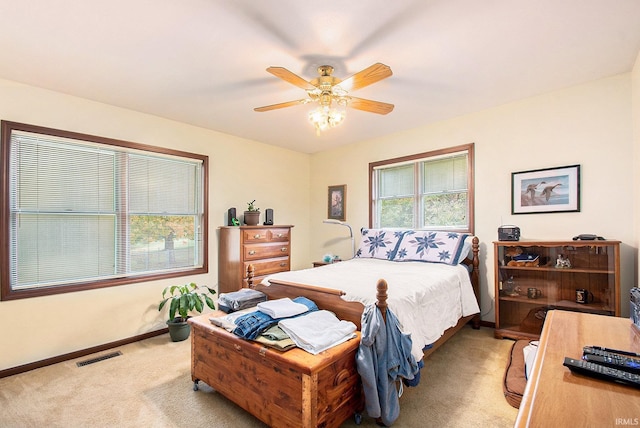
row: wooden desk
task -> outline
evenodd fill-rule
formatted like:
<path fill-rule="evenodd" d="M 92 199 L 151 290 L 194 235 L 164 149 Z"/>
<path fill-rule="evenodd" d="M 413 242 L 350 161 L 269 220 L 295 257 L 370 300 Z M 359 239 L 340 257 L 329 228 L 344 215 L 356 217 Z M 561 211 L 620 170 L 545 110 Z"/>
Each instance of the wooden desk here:
<path fill-rule="evenodd" d="M 594 345 L 640 353 L 640 335 L 632 328 L 630 319 L 583 313 L 554 310 L 548 312 L 542 332 L 537 356 L 521 403 L 515 427 L 611 427 L 640 424 L 640 390 L 632 387 L 575 374 L 563 365 L 564 357 L 581 358 L 583 345 Z"/>

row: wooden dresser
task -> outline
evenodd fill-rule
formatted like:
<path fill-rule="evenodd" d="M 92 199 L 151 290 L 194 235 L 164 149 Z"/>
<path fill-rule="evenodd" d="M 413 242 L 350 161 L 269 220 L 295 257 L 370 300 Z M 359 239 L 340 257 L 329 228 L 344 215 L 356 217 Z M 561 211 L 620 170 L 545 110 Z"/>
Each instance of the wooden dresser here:
<path fill-rule="evenodd" d="M 298 348 L 283 352 L 265 347 L 257 342 L 245 340 L 211 323 L 209 319 L 214 313 L 190 318 L 189 322 L 192 326 L 191 345 L 191 376 L 196 390 L 199 381 L 202 381 L 271 427 L 338 427 L 353 416 L 359 422 L 364 405 L 364 398 L 356 365 L 355 356 L 359 345 L 360 333 L 353 339 L 315 355 Z"/>
<path fill-rule="evenodd" d="M 220 227 L 218 262 L 218 293 L 225 293 L 235 291 L 246 286 L 246 274 L 248 265 L 252 263 L 255 269 L 254 283 L 258 283 L 267 275 L 290 270 L 290 242 L 292 225 L 276 225 L 272 226 L 226 226 Z"/>

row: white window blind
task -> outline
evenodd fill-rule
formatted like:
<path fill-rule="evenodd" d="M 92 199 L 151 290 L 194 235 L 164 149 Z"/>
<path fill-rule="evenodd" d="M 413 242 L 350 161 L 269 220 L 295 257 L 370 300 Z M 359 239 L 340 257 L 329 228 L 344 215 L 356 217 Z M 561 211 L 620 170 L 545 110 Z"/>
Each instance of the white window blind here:
<path fill-rule="evenodd" d="M 203 218 L 203 161 L 123 147 L 22 131 L 13 129 L 10 136 L 9 187 L 9 274 L 11 290 L 17 290 L 67 285 L 201 267 L 203 263 L 203 244 L 200 234 Z"/>
<path fill-rule="evenodd" d="M 376 217 L 379 222 L 376 227 L 413 227 L 414 221 L 416 215 L 414 210 L 413 203 L 415 195 L 415 173 L 416 165 L 412 163 L 404 165 L 394 166 L 386 168 L 377 169 L 378 195 L 376 206 Z"/>
<path fill-rule="evenodd" d="M 425 161 L 422 165 L 422 196 L 420 200 L 422 228 L 443 229 L 469 230 L 468 184 L 468 153 L 463 153 Z"/>
<path fill-rule="evenodd" d="M 467 155 L 461 156 L 455 156 L 448 158 L 423 162 L 424 173 L 423 175 L 424 181 L 423 185 L 424 193 L 434 193 L 467 191 Z"/>
<path fill-rule="evenodd" d="M 373 214 L 372 227 L 394 227 L 467 231 L 472 230 L 472 204 L 469 185 L 472 175 L 471 167 L 472 163 L 471 156 L 473 145 L 469 145 L 401 158 L 378 162 L 370 165 L 373 186 L 371 203 Z"/>
<path fill-rule="evenodd" d="M 410 165 L 381 169 L 379 179 L 380 187 L 379 196 L 382 198 L 388 198 L 405 196 L 414 194 L 414 165 L 410 164 Z"/>

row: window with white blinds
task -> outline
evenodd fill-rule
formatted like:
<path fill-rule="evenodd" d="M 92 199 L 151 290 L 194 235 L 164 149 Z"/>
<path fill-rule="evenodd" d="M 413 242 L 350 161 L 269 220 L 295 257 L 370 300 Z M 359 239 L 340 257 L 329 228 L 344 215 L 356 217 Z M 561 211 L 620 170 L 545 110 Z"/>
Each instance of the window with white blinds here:
<path fill-rule="evenodd" d="M 375 227 L 397 227 L 410 228 L 414 227 L 416 216 L 413 207 L 416 186 L 415 179 L 416 164 L 412 163 L 411 164 L 398 166 L 391 166 L 387 168 L 379 168 L 375 170 L 377 175 L 376 180 L 379 185 L 376 201 L 377 210 L 376 214 L 377 224 Z"/>
<path fill-rule="evenodd" d="M 376 162 L 370 164 L 371 184 L 371 228 L 393 227 L 457 231 L 473 233 L 473 144 Z"/>
<path fill-rule="evenodd" d="M 206 271 L 205 244 L 205 180 L 206 156 L 197 155 L 3 121 L 2 126 L 3 176 L 7 179 L 3 191 L 3 246 L 2 299 L 15 298 L 123 284 L 158 277 L 183 275 L 193 271 Z"/>

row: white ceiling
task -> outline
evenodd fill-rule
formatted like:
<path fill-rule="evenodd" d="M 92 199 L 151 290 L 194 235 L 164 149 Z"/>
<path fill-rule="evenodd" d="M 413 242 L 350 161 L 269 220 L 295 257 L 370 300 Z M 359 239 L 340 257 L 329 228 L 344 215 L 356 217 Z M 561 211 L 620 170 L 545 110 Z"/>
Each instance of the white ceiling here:
<path fill-rule="evenodd" d="M 121 0 L 99 1 L 77 0 L 0 0 L 0 77 L 303 152 L 312 153 L 422 125 L 580 83 L 630 71 L 640 49 L 640 0 L 322 0 Z M 269 66 L 282 66 L 309 80 L 317 76 L 316 67 L 325 64 L 335 67 L 335 76 L 345 78 L 379 61 L 391 67 L 394 75 L 352 95 L 395 104 L 394 111 L 385 116 L 349 109 L 344 125 L 317 136 L 306 118 L 310 105 L 257 113 L 252 108 L 306 97 L 304 91 L 264 71 Z"/>

